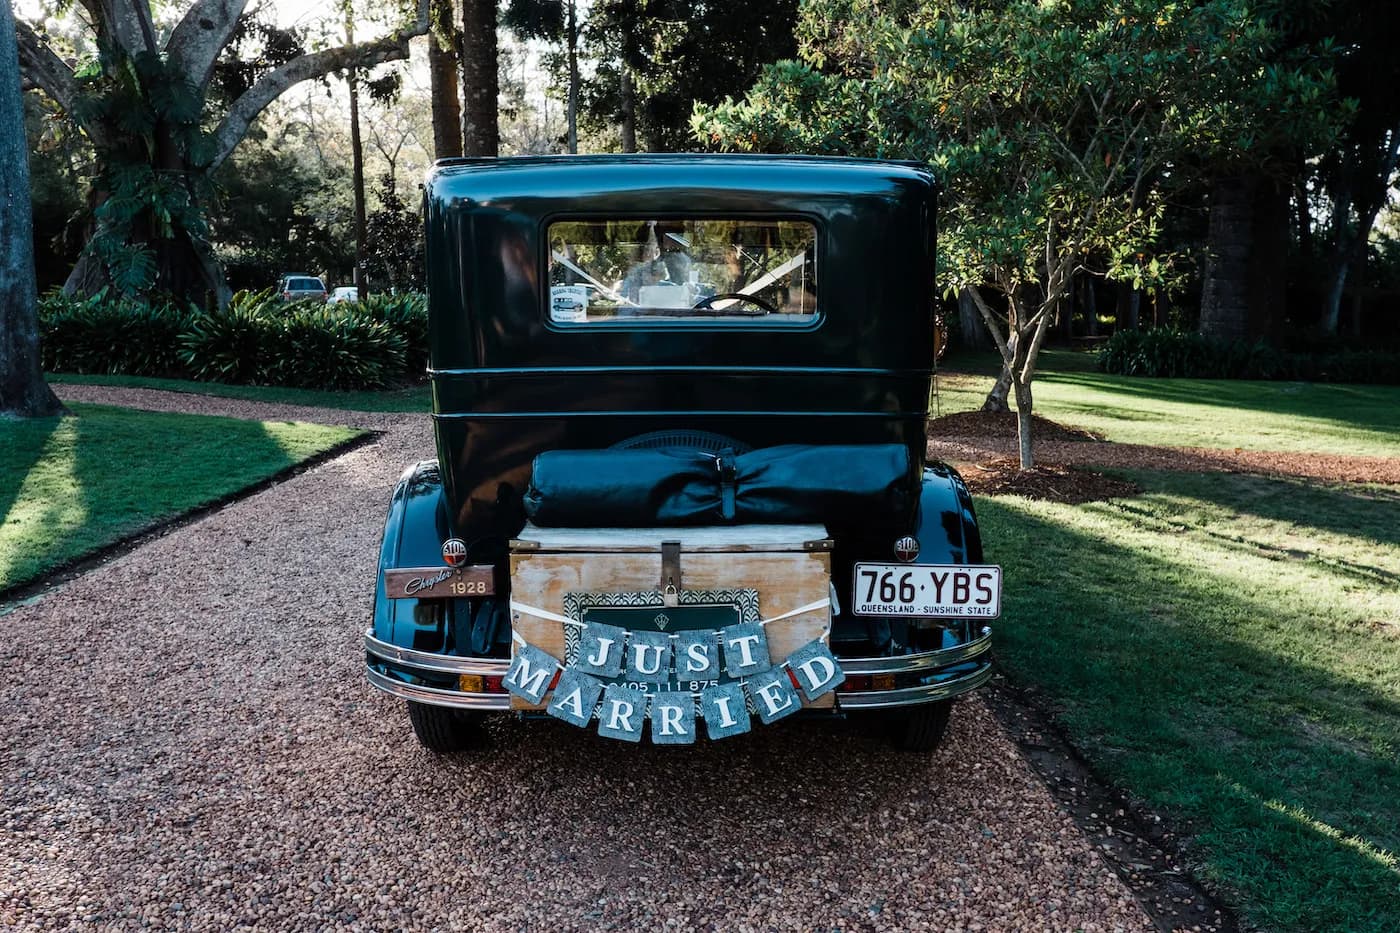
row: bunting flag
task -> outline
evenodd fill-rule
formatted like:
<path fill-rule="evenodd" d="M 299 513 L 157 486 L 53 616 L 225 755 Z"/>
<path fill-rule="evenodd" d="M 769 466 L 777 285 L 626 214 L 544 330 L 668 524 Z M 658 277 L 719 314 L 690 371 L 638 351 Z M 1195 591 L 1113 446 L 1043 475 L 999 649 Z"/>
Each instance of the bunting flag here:
<path fill-rule="evenodd" d="M 599 735 L 637 743 L 648 733 L 654 744 L 693 744 L 701 720 L 711 740 L 745 734 L 751 729 L 751 710 L 767 725 L 800 711 L 804 696 L 809 703 L 836 689 L 846 679 L 839 662 L 822 639 L 816 639 L 792 652 L 782 664 L 772 664 L 763 621 L 738 623 L 718 630 L 687 630 L 674 633 L 629 629 L 593 622 L 582 623 L 578 651 L 571 664 L 562 666 L 552 655 L 517 638 L 516 653 L 502 683 L 508 691 L 538 706 L 553 691 L 546 713 L 584 729 L 596 721 Z M 696 693 L 672 690 L 649 692 L 613 680 L 658 684 L 688 681 L 712 682 Z M 715 685 L 722 671 L 729 680 Z"/>

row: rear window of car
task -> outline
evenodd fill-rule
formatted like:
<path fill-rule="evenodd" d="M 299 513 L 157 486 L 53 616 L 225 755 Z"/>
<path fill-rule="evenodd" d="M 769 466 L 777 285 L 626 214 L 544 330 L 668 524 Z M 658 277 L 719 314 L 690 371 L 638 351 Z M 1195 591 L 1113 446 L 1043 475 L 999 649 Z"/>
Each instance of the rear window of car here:
<path fill-rule="evenodd" d="M 317 278 L 300 278 L 292 278 L 288 280 L 287 290 L 305 290 L 324 291 L 324 284 Z"/>
<path fill-rule="evenodd" d="M 551 322 L 567 326 L 602 326 L 631 324 L 802 325 L 817 320 L 817 229 L 806 219 L 668 218 L 555 221 L 547 228 L 549 290 L 545 312 Z"/>

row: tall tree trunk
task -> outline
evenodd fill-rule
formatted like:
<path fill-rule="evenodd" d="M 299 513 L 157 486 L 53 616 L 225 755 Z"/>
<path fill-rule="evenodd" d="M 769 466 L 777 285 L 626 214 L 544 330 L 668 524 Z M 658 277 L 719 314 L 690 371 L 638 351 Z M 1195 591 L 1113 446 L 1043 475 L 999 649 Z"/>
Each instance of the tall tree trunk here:
<path fill-rule="evenodd" d="M 231 293 L 222 269 L 208 243 L 194 238 L 187 230 L 176 228 L 174 237 L 154 238 L 148 229 L 134 229 L 127 242 L 131 248 L 148 248 L 153 255 L 156 275 L 150 291 L 160 294 L 174 295 L 206 308 L 211 304 L 221 307 L 228 303 Z M 62 288 L 65 296 L 90 297 L 114 285 L 105 263 L 90 248 L 93 239 L 102 229 L 100 220 L 92 219 L 84 233 L 84 247 Z M 202 172 L 178 162 L 173 166 L 157 164 L 156 169 L 169 175 L 180 174 L 188 179 Z M 108 192 L 94 191 L 89 196 L 90 208 L 95 209 L 107 200 Z M 190 197 L 194 201 L 197 192 L 191 187 Z"/>
<path fill-rule="evenodd" d="M 355 256 L 352 280 L 362 299 L 367 293 L 367 287 L 363 280 L 367 218 L 364 175 L 363 150 L 360 128 L 358 100 L 358 69 L 352 66 L 348 72 L 352 166 L 352 180 L 354 203 L 354 222 Z M 347 43 L 354 44 L 352 20 L 347 17 L 346 26 Z"/>
<path fill-rule="evenodd" d="M 498 107 L 497 13 L 495 0 L 463 0 L 462 72 L 464 93 L 463 122 L 463 154 L 469 156 L 496 156 L 499 148 Z"/>
<path fill-rule="evenodd" d="M 450 0 L 434 0 L 431 7 L 433 30 L 428 39 L 430 88 L 435 159 L 458 157 L 462 155 L 462 136 L 458 65 L 455 41 L 450 41 L 456 32 L 452 22 L 452 5 Z"/>
<path fill-rule="evenodd" d="M 1131 282 L 1121 281 L 1116 284 L 1116 300 L 1115 307 L 1116 329 L 1121 330 L 1139 330 L 1139 297 Z"/>
<path fill-rule="evenodd" d="M 567 130 L 568 152 L 576 155 L 578 151 L 578 140 L 577 125 L 579 86 L 580 82 L 577 47 L 578 37 L 577 12 L 577 0 L 567 0 L 567 47 L 568 69 Z"/>
<path fill-rule="evenodd" d="M 1206 261 L 1199 329 L 1203 335 L 1232 340 L 1242 339 L 1246 336 L 1249 313 L 1248 270 L 1252 241 L 1252 202 L 1256 179 L 1245 176 L 1218 179 L 1213 185 L 1209 218 Z"/>
<path fill-rule="evenodd" d="M 0 10 L 0 162 L 7 167 L 0 173 L 0 417 L 42 417 L 63 413 L 63 406 L 43 379 L 39 350 L 30 183 L 19 72 L 16 33 L 11 4 L 7 1 Z"/>
<path fill-rule="evenodd" d="M 1084 277 L 1085 306 L 1087 318 L 1088 333 L 1089 337 L 1097 337 L 1099 333 L 1099 325 L 1097 309 L 1097 284 L 1096 277 L 1089 275 Z"/>
<path fill-rule="evenodd" d="M 964 347 L 975 350 L 984 350 L 990 348 L 992 344 L 980 314 L 968 289 L 964 288 L 958 292 L 958 313 L 961 342 Z"/>
<path fill-rule="evenodd" d="M 1218 179 L 1213 186 L 1199 332 L 1205 335 L 1231 340 L 1242 340 L 1269 333 L 1283 314 L 1287 286 L 1285 269 L 1288 234 L 1288 192 L 1264 177 L 1249 175 Z"/>
<path fill-rule="evenodd" d="M 628 153 L 636 152 L 636 143 L 635 92 L 631 70 L 627 64 L 623 61 L 620 82 L 621 110 L 621 139 L 622 151 Z"/>

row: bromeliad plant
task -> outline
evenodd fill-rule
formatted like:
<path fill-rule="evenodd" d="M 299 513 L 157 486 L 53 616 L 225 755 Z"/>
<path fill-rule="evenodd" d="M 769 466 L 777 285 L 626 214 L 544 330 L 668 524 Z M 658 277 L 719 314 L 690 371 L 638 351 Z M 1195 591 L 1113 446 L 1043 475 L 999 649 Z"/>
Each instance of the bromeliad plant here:
<path fill-rule="evenodd" d="M 1086 271 L 1090 257 L 1107 262 L 1107 276 L 1151 290 L 1170 284 L 1182 271 L 1181 258 L 1159 250 L 1158 238 L 1164 200 L 1198 161 L 1250 149 L 1252 125 L 1263 119 L 1286 123 L 1296 137 L 1323 137 L 1334 131 L 1328 109 L 1331 76 L 1315 59 L 1280 65 L 1271 58 L 1276 35 L 1244 0 L 1162 3 L 1157 0 L 1012 0 L 972 5 L 960 0 L 811 0 L 801 9 L 801 61 L 771 65 L 743 101 L 696 109 L 691 126 L 698 138 L 722 149 L 832 153 L 928 161 L 945 185 L 938 258 L 947 289 L 968 289 L 1002 356 L 1004 377 L 1016 394 L 1022 469 L 1035 466 L 1031 438 L 1032 385 L 1038 352 L 1076 273 Z"/>

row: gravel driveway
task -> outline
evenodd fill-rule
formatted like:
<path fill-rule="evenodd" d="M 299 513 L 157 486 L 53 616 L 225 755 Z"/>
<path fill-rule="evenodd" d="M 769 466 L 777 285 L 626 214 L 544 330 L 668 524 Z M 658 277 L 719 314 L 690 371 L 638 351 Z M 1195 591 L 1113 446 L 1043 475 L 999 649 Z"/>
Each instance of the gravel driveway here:
<path fill-rule="evenodd" d="M 556 722 L 492 722 L 488 748 L 467 757 L 438 758 L 417 747 L 400 703 L 374 692 L 365 681 L 359 640 L 367 622 L 378 538 L 390 487 L 405 463 L 430 453 L 430 428 L 424 416 L 358 415 L 159 393 L 63 385 L 64 398 L 275 418 L 291 417 L 387 428 L 383 438 L 102 565 L 0 620 L 0 923 L 28 928 L 94 924 L 106 927 L 452 929 L 1151 929 L 1132 897 L 1059 808 L 979 700 L 960 705 L 947 744 L 931 758 L 903 755 L 849 727 L 800 722 L 759 729 L 744 739 L 680 749 L 625 745 Z"/>

